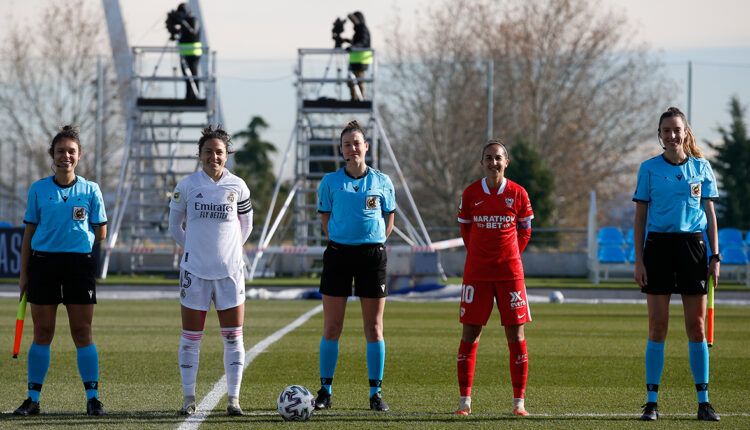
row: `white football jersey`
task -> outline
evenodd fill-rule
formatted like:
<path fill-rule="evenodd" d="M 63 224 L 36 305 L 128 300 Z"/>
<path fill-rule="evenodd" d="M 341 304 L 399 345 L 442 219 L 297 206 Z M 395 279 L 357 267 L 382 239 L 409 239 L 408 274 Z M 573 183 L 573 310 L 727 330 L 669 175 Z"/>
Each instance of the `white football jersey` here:
<path fill-rule="evenodd" d="M 249 190 L 245 182 L 225 169 L 220 181 L 215 182 L 202 170 L 185 177 L 177 184 L 170 202 L 170 209 L 186 212 L 185 247 L 180 267 L 200 278 L 212 280 L 225 278 L 237 272 L 243 265 L 243 247 L 241 231 L 238 215 L 252 212 Z"/>

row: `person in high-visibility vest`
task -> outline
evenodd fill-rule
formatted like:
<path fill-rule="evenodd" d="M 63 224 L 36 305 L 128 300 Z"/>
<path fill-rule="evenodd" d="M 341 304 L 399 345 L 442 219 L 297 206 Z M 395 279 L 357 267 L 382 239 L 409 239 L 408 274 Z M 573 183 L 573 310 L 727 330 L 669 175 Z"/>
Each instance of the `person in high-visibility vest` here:
<path fill-rule="evenodd" d="M 181 68 L 182 72 L 185 77 L 186 89 L 186 99 L 194 99 L 198 98 L 198 81 L 194 79 L 198 76 L 198 69 L 202 52 L 202 45 L 200 39 L 200 23 L 185 3 L 181 3 L 174 12 L 169 12 L 167 20 L 167 27 L 173 37 L 177 35 L 177 45 L 181 59 Z"/>
<path fill-rule="evenodd" d="M 370 34 L 363 15 L 359 10 L 348 15 L 349 20 L 354 24 L 354 33 L 351 40 L 347 40 L 351 45 L 346 49 L 349 50 L 349 69 L 356 79 L 356 84 L 353 80 L 348 83 L 350 90 L 352 100 L 360 100 L 364 99 L 364 84 L 362 80 L 368 67 L 373 62 L 373 52 L 365 48 L 370 48 Z"/>

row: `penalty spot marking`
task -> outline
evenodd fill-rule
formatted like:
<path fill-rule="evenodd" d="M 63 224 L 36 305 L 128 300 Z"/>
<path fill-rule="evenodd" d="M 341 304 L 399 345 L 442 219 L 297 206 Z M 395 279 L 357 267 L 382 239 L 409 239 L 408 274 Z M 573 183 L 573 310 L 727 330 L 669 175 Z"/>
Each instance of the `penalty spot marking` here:
<path fill-rule="evenodd" d="M 204 420 L 208 417 L 227 391 L 226 375 L 223 375 L 214 385 L 212 389 L 200 402 L 197 406 L 194 414 L 186 418 L 184 422 L 178 427 L 178 430 L 191 430 L 198 429 Z M 243 370 L 247 369 L 248 365 L 270 346 L 277 341 L 306 322 L 312 317 L 321 312 L 324 308 L 321 304 L 304 313 L 291 323 L 262 340 L 246 351 L 246 355 Z"/>

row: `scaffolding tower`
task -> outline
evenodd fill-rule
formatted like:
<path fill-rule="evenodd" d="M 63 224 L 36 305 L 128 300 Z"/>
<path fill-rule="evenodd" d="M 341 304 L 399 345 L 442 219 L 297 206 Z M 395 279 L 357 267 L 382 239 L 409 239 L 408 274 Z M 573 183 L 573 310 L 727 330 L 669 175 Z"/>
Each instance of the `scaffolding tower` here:
<path fill-rule="evenodd" d="M 214 53 L 205 47 L 201 59 L 207 66 L 203 75 L 188 77 L 187 83 L 197 89 L 198 98 L 186 99 L 186 79 L 180 71 L 181 58 L 178 47 L 132 47 L 132 78 L 130 84 L 134 95 L 128 113 L 126 138 L 105 262 L 105 272 L 112 252 L 119 240 L 118 253 L 129 259 L 130 271 L 159 271 L 176 270 L 179 257 L 176 246 L 168 230 L 169 201 L 174 188 L 180 179 L 198 170 L 197 143 L 206 124 L 219 123 L 217 103 Z"/>
<path fill-rule="evenodd" d="M 318 185 L 323 176 L 344 166 L 345 162 L 339 152 L 339 134 L 344 125 L 355 118 L 364 127 L 369 147 L 366 161 L 369 166 L 380 170 L 383 164 L 397 173 L 394 182 L 397 193 L 406 195 L 410 216 L 402 208 L 397 209 L 397 224 L 393 231 L 410 247 L 420 247 L 433 253 L 431 241 L 393 151 L 375 106 L 376 94 L 377 58 L 373 50 L 373 62 L 363 77 L 357 79 L 348 69 L 349 51 L 340 48 L 328 49 L 299 49 L 296 71 L 296 121 L 281 163 L 274 192 L 258 245 L 251 253 L 250 279 L 264 271 L 269 262 L 269 255 L 292 253 L 303 262 L 297 266 L 299 273 L 319 271 L 325 243 L 316 202 Z M 294 179 L 286 199 L 272 220 L 286 165 L 292 152 L 294 156 Z M 293 233 L 292 244 L 271 245 L 272 240 L 287 212 L 291 212 Z M 356 90 L 350 93 L 350 86 L 364 83 L 364 94 Z M 415 219 L 419 228 L 410 222 L 410 218 Z"/>
<path fill-rule="evenodd" d="M 187 76 L 198 98 L 186 99 L 185 78 L 180 70 L 185 66 L 174 41 L 167 41 L 163 47 L 130 47 L 119 0 L 102 0 L 117 78 L 119 99 L 127 122 L 114 208 L 109 217 L 109 231 L 102 266 L 101 276 L 106 277 L 112 258 L 118 258 L 117 266 L 132 271 L 176 271 L 179 255 L 168 229 L 169 198 L 178 181 L 199 168 L 197 145 L 202 129 L 208 124 L 223 124 L 223 118 L 219 95 L 216 89 L 216 54 L 210 50 L 199 0 L 188 0 L 190 10 L 202 25 L 201 37 L 202 51 L 197 76 Z"/>

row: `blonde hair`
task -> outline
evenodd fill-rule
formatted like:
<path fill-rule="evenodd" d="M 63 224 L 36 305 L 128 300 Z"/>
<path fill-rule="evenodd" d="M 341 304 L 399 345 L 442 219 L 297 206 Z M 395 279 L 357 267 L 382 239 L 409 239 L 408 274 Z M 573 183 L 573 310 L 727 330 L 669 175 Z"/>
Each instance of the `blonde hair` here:
<path fill-rule="evenodd" d="M 683 122 L 685 126 L 686 137 L 682 144 L 684 152 L 689 156 L 696 158 L 703 158 L 702 150 L 698 147 L 696 139 L 690 127 L 684 114 L 677 107 L 669 107 L 660 117 L 658 131 L 660 132 L 661 123 L 662 123 L 664 119 L 674 117 L 679 117 Z"/>

